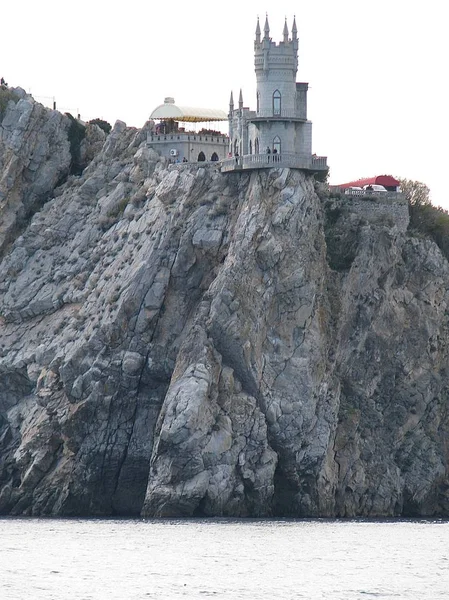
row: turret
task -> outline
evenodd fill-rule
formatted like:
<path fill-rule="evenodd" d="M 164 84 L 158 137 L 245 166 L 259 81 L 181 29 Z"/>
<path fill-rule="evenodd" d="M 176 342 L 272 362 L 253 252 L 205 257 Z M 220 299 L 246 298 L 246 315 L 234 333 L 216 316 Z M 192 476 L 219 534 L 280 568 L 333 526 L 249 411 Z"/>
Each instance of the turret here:
<path fill-rule="evenodd" d="M 296 23 L 296 17 L 294 16 L 292 28 L 292 41 L 293 47 L 296 53 L 296 67 L 297 69 L 298 61 L 297 57 L 298 47 L 298 33 Z"/>
<path fill-rule="evenodd" d="M 230 114 L 232 114 L 234 110 L 234 103 L 233 96 L 233 92 L 231 91 L 230 99 L 229 104 L 229 110 Z"/>
<path fill-rule="evenodd" d="M 292 29 L 292 41 L 297 44 L 298 39 L 297 32 L 296 19 L 294 15 L 294 17 Z"/>
<path fill-rule="evenodd" d="M 286 43 L 288 42 L 288 38 L 289 34 L 287 23 L 287 18 L 285 18 L 285 20 L 283 32 L 283 39 L 284 43 Z"/>
<path fill-rule="evenodd" d="M 256 44 L 260 44 L 261 40 L 261 32 L 259 20 L 259 16 L 257 19 L 256 33 L 255 31 L 256 38 L 255 41 Z"/>
<path fill-rule="evenodd" d="M 269 34 L 270 30 L 268 20 L 268 16 L 266 13 L 266 19 L 264 29 L 264 39 L 269 40 Z"/>
<path fill-rule="evenodd" d="M 240 110 L 243 109 L 243 100 L 242 89 L 240 89 L 239 100 L 239 108 Z"/>

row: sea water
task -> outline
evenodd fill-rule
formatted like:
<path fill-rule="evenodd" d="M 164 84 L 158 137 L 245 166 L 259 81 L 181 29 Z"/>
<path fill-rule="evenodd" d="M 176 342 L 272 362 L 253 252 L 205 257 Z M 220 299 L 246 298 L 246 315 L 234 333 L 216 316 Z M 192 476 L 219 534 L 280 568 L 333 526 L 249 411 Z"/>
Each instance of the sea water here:
<path fill-rule="evenodd" d="M 0 519 L 0 600 L 144 600 L 151 599 L 284 600 L 295 599 L 358 600 L 381 599 L 434 600 L 449 599 L 449 522 L 440 521 L 393 521 L 387 522 L 296 520 L 171 520 L 151 521 L 129 520 L 69 520 L 9 519 Z"/>

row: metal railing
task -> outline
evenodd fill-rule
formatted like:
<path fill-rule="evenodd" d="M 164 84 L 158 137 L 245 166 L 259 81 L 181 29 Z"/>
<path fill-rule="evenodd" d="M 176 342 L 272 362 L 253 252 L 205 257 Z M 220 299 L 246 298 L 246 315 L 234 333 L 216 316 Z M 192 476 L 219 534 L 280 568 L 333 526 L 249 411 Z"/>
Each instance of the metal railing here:
<path fill-rule="evenodd" d="M 327 161 L 326 157 L 315 157 L 310 155 L 291 153 L 281 153 L 279 154 L 253 154 L 229 158 L 222 161 L 222 166 L 221 171 L 226 172 L 240 170 L 268 168 L 293 168 L 309 170 L 327 170 Z"/>

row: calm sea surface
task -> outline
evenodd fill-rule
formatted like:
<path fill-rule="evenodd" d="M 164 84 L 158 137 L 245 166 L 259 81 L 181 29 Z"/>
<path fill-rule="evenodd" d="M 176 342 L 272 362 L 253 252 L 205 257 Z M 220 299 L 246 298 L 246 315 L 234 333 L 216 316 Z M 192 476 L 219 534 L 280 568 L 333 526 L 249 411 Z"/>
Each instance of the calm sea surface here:
<path fill-rule="evenodd" d="M 291 599 L 366 600 L 370 598 L 428 600 L 449 599 L 449 523 L 428 521 L 373 522 L 303 521 L 276 520 L 260 521 L 196 520 L 174 521 L 0 519 L 0 600 L 89 600 L 204 599 L 287 600 Z"/>

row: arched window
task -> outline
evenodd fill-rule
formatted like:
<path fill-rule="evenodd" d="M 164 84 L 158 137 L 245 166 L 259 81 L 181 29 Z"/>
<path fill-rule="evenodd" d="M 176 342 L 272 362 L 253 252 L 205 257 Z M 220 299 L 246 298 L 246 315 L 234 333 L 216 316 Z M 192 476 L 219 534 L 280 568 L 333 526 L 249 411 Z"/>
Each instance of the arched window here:
<path fill-rule="evenodd" d="M 215 161 L 214 162 L 219 160 L 218 154 L 216 152 L 213 152 L 212 156 L 211 154 L 211 161 Z"/>
<path fill-rule="evenodd" d="M 259 91 L 257 91 L 256 98 L 256 109 L 257 113 L 259 112 L 260 108 L 260 95 Z"/>
<path fill-rule="evenodd" d="M 259 140 L 257 136 L 255 139 L 255 145 L 254 143 L 255 149 L 255 154 L 259 154 Z"/>
<path fill-rule="evenodd" d="M 206 160 L 205 155 L 203 151 L 200 151 L 198 155 L 198 159 L 197 157 L 198 162 L 204 162 Z"/>
<path fill-rule="evenodd" d="M 234 144 L 234 156 L 237 155 L 238 155 L 238 150 L 239 148 L 238 141 L 239 140 L 235 139 Z"/>
<path fill-rule="evenodd" d="M 250 140 L 249 147 L 249 153 L 251 156 L 252 152 L 252 140 Z"/>
<path fill-rule="evenodd" d="M 279 90 L 275 90 L 273 94 L 273 114 L 274 116 L 281 115 L 281 94 Z"/>
<path fill-rule="evenodd" d="M 273 155 L 280 155 L 281 153 L 281 141 L 279 137 L 280 136 L 275 136 L 275 138 L 273 140 Z"/>

